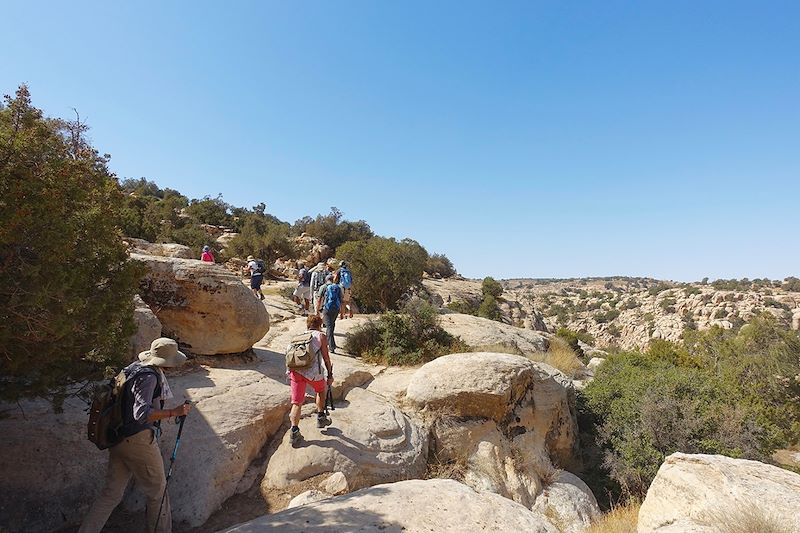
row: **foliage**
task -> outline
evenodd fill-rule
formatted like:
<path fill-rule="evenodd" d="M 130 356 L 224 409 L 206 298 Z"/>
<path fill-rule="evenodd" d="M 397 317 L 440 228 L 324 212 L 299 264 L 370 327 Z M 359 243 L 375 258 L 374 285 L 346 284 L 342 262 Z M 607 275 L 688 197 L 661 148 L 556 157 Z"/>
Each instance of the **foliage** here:
<path fill-rule="evenodd" d="M 444 278 L 448 278 L 457 274 L 453 264 L 446 255 L 433 253 L 430 256 L 426 262 L 424 271 L 433 276 L 438 276 Z"/>
<path fill-rule="evenodd" d="M 244 257 L 251 255 L 264 260 L 267 266 L 271 265 L 278 258 L 295 255 L 294 245 L 289 239 L 290 226 L 285 223 L 277 223 L 262 214 L 250 213 L 245 216 L 245 220 L 238 235 L 231 241 L 226 251 L 226 255 Z"/>
<path fill-rule="evenodd" d="M 692 453 L 719 453 L 731 456 L 764 460 L 777 448 L 800 438 L 800 338 L 796 333 L 782 328 L 776 320 L 766 315 L 756 319 L 736 332 L 714 328 L 703 332 L 687 331 L 682 345 L 656 339 L 645 353 L 625 352 L 611 355 L 584 391 L 587 407 L 595 421 L 599 444 L 604 448 L 604 466 L 616 482 L 630 495 L 643 495 L 667 454 L 677 451 Z"/>
<path fill-rule="evenodd" d="M 658 282 L 656 285 L 649 287 L 647 292 L 651 296 L 655 296 L 664 291 L 672 288 L 671 285 L 664 282 Z"/>
<path fill-rule="evenodd" d="M 481 289 L 484 296 L 491 296 L 495 298 L 499 298 L 502 295 L 503 291 L 502 285 L 493 278 L 488 276 L 483 280 Z"/>
<path fill-rule="evenodd" d="M 638 516 L 641 505 L 638 501 L 633 500 L 623 505 L 615 505 L 607 512 L 594 521 L 585 533 L 637 533 Z"/>
<path fill-rule="evenodd" d="M 793 277 L 787 277 L 784 281 L 782 288 L 787 291 L 796 292 L 800 292 L 800 279 Z"/>
<path fill-rule="evenodd" d="M 450 302 L 446 306 L 447 308 L 457 313 L 472 315 L 477 316 L 478 311 L 478 307 L 469 301 L 463 300 L 459 300 Z"/>
<path fill-rule="evenodd" d="M 370 227 L 364 220 L 354 221 L 343 220 L 343 212 L 332 206 L 330 213 L 326 215 L 318 214 L 315 218 L 305 217 L 295 222 L 293 229 L 296 234 L 306 233 L 321 240 L 331 247 L 335 254 L 339 247 L 347 241 L 365 241 L 375 236 Z"/>
<path fill-rule="evenodd" d="M 502 317 L 496 298 L 490 294 L 487 294 L 479 306 L 477 312 L 477 316 L 497 321 L 499 321 Z"/>
<path fill-rule="evenodd" d="M 385 311 L 396 308 L 401 299 L 411 287 L 421 281 L 423 271 L 428 255 L 424 248 L 415 241 L 407 238 L 399 242 L 392 238 L 374 237 L 367 240 L 351 241 L 340 246 L 336 257 L 347 261 L 357 283 L 353 287 L 353 297 L 364 311 Z"/>
<path fill-rule="evenodd" d="M 403 308 L 402 313 L 390 312 L 384 314 L 377 320 L 372 320 L 350 332 L 347 337 L 345 348 L 348 352 L 372 362 L 389 365 L 414 365 L 426 362 L 446 354 L 467 351 L 468 347 L 458 338 L 447 333 L 439 324 L 438 311 L 428 303 L 419 299 L 413 299 Z"/>
<path fill-rule="evenodd" d="M 32 106 L 28 89 L 22 85 L 13 97 L 5 97 L 5 106 L 0 106 L 0 323 L 0 396 L 6 399 L 45 394 L 64 389 L 69 383 L 93 376 L 100 377 L 107 366 L 119 366 L 127 354 L 128 339 L 132 331 L 132 299 L 142 271 L 140 266 L 128 260 L 120 229 L 123 198 L 117 183 L 107 166 L 109 155 L 100 155 L 83 137 L 87 128 L 79 119 L 72 122 L 44 117 L 40 110 Z"/>
<path fill-rule="evenodd" d="M 610 322 L 616 319 L 620 315 L 620 311 L 616 309 L 611 309 L 605 312 L 600 312 L 596 313 L 593 317 L 596 323 L 601 324 Z"/>
<path fill-rule="evenodd" d="M 579 344 L 580 341 L 590 345 L 594 344 L 594 339 L 592 335 L 585 331 L 576 331 L 563 327 L 559 327 L 556 332 L 556 336 L 566 341 L 573 351 L 581 357 L 585 355 Z"/>
<path fill-rule="evenodd" d="M 536 353 L 529 356 L 532 360 L 543 362 L 559 370 L 570 378 L 575 378 L 580 371 L 584 369 L 584 365 L 580 360 L 576 352 L 569 344 L 566 340 L 557 336 L 550 339 L 548 350 L 542 354 Z"/>

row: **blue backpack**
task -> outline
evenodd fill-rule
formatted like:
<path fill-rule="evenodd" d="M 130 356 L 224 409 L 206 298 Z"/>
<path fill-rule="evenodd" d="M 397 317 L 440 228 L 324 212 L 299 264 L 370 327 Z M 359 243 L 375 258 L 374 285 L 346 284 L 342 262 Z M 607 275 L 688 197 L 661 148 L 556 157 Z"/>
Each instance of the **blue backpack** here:
<path fill-rule="evenodd" d="M 324 310 L 327 311 L 334 309 L 338 311 L 341 306 L 341 289 L 339 285 L 335 284 L 329 284 L 326 290 L 326 294 L 324 306 Z"/>
<path fill-rule="evenodd" d="M 347 289 L 351 288 L 352 284 L 352 274 L 348 269 L 344 267 L 340 269 L 340 284 L 342 288 Z"/>

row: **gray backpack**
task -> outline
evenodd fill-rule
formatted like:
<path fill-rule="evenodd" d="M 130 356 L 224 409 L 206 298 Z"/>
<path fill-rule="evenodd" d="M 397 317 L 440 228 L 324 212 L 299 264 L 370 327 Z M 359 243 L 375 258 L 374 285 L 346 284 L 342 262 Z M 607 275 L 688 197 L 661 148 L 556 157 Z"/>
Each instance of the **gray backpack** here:
<path fill-rule="evenodd" d="M 293 337 L 287 348 L 285 356 L 286 367 L 291 370 L 303 370 L 309 368 L 316 360 L 318 356 L 318 352 L 314 350 L 312 344 L 313 334 L 310 330 Z"/>

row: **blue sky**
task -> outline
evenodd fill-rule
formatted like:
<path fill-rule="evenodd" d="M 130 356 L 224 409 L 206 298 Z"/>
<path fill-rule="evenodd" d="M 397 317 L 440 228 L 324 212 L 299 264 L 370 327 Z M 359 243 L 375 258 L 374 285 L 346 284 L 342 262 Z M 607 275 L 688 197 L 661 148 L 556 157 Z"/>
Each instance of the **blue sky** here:
<path fill-rule="evenodd" d="M 88 120 L 94 145 L 112 155 L 111 168 L 121 177 L 145 177 L 194 197 L 221 195 L 233 205 L 267 204 L 268 211 L 289 222 L 337 207 L 350 219 L 366 219 L 378 234 L 415 238 L 430 251 L 447 253 L 461 273 L 473 277 L 549 277 L 641 275 L 680 280 L 723 277 L 782 277 L 800 274 L 800 31 L 799 2 L 676 1 L 516 2 L 51 2 L 13 1 L 2 9 L 0 89 L 9 94 L 21 82 L 29 84 L 35 104 L 54 116 L 69 116 L 74 106 Z"/>

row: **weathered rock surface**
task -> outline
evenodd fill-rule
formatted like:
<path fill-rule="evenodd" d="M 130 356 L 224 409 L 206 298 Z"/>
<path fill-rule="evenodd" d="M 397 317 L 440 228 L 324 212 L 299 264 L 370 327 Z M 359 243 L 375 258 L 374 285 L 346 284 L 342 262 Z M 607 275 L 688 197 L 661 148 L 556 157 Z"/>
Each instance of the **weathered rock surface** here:
<path fill-rule="evenodd" d="M 189 246 L 172 243 L 151 243 L 142 239 L 130 238 L 124 239 L 129 243 L 132 253 L 157 256 L 188 259 L 199 259 Z"/>
<path fill-rule="evenodd" d="M 162 323 L 164 335 L 175 339 L 189 352 L 199 355 L 212 355 L 238 353 L 248 350 L 269 331 L 269 315 L 264 304 L 253 296 L 237 277 L 218 265 L 199 261 L 132 254 L 132 259 L 144 262 L 148 270 L 140 285 L 140 294 Z"/>
<path fill-rule="evenodd" d="M 136 330 L 130 339 L 130 361 L 135 360 L 139 353 L 149 349 L 152 342 L 154 339 L 161 337 L 162 327 L 161 323 L 152 311 L 137 294 L 134 298 L 134 322 Z"/>
<path fill-rule="evenodd" d="M 294 448 L 289 444 L 289 431 L 269 461 L 262 486 L 265 491 L 274 488 L 282 489 L 320 474 L 342 472 L 346 477 L 351 490 L 374 484 L 421 476 L 426 467 L 427 449 L 427 436 L 403 413 L 380 396 L 356 387 L 346 395 L 347 405 L 332 412 L 332 425 L 321 430 L 316 427 L 316 419 L 312 415 L 301 419 L 300 428 L 305 440 Z M 307 412 L 311 414 L 313 406 L 307 406 Z"/>
<path fill-rule="evenodd" d="M 594 495 L 585 483 L 579 478 L 573 474 L 565 471 L 560 471 L 557 478 L 543 489 L 542 493 L 537 496 L 532 511 L 545 517 L 554 524 L 558 526 L 561 533 L 583 533 L 601 513 Z"/>
<path fill-rule="evenodd" d="M 301 493 L 292 499 L 287 506 L 287 509 L 291 509 L 297 507 L 324 500 L 331 497 L 332 495 L 320 490 L 316 490 L 312 489 Z"/>
<path fill-rule="evenodd" d="M 639 512 L 638 533 L 660 532 L 714 532 L 722 513 L 736 517 L 736 513 L 747 508 L 750 513 L 758 513 L 789 531 L 800 531 L 800 514 L 794 511 L 800 508 L 800 475 L 780 468 L 755 461 L 735 459 L 719 455 L 695 455 L 676 453 L 667 457 L 650 487 Z"/>
<path fill-rule="evenodd" d="M 168 377 L 177 404 L 185 397 L 197 402 L 196 408 L 187 418 L 169 490 L 174 520 L 193 526 L 201 525 L 228 497 L 233 495 L 249 464 L 284 421 L 289 409 L 289 387 L 282 382 L 282 363 L 263 362 L 251 367 L 231 369 L 201 368 L 185 375 Z M 86 413 L 83 401 L 72 398 L 65 401 L 63 413 L 54 413 L 52 407 L 43 400 L 22 402 L 22 410 L 10 405 L 1 406 L 6 417 L 0 417 L 0 427 L 6 447 L 0 458 L 0 526 L 11 531 L 48 531 L 79 523 L 102 486 L 109 452 L 100 452 L 86 438 Z M 177 427 L 171 420 L 164 420 L 160 446 L 166 463 L 174 445 Z M 143 498 L 134 490 L 123 504 L 130 510 L 143 509 Z"/>
<path fill-rule="evenodd" d="M 546 520 L 513 501 L 491 493 L 478 493 L 466 486 L 453 480 L 432 479 L 427 481 L 413 480 L 374 486 L 346 495 L 323 500 L 262 517 L 226 530 L 231 533 L 245 533 L 267 531 L 292 531 L 342 533 L 355 531 L 374 532 L 422 532 L 523 531 L 533 533 L 558 533 L 557 529 Z"/>
<path fill-rule="evenodd" d="M 422 410 L 427 419 L 434 419 L 431 426 L 432 454 L 441 462 L 464 462 L 467 469 L 466 482 L 475 489 L 496 492 L 531 508 L 542 488 L 542 480 L 554 471 L 552 462 L 568 468 L 580 466 L 577 451 L 577 427 L 574 402 L 574 391 L 569 380 L 553 368 L 515 355 L 491 353 L 467 353 L 444 356 L 422 366 L 413 376 L 408 386 L 405 401 L 411 407 Z"/>
<path fill-rule="evenodd" d="M 526 354 L 546 351 L 549 344 L 547 338 L 540 333 L 532 330 L 519 328 L 484 318 L 455 313 L 449 313 L 440 316 L 440 324 L 448 333 L 461 337 L 464 342 L 473 347 L 488 347 L 499 345 L 516 348 Z"/>

